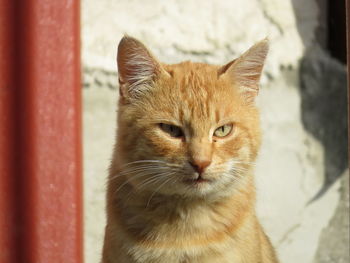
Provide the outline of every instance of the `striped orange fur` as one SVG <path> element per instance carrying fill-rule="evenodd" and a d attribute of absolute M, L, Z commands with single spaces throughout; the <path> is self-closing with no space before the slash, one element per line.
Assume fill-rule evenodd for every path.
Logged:
<path fill-rule="evenodd" d="M 260 146 L 259 112 L 253 103 L 258 92 L 260 76 L 268 49 L 268 40 L 263 40 L 252 47 L 240 57 L 222 67 L 199 63 L 185 62 L 173 65 L 161 64 L 142 43 L 133 38 L 126 36 L 121 40 L 118 50 L 118 62 L 120 89 L 117 138 L 109 174 L 107 194 L 107 222 L 103 252 L 102 263 L 278 263 L 275 253 L 256 216 L 255 211 L 254 163 Z"/>

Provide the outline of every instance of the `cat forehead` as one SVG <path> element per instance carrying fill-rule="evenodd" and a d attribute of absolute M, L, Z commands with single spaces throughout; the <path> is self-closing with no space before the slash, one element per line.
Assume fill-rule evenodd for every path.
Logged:
<path fill-rule="evenodd" d="M 198 77 L 209 80 L 218 79 L 218 66 L 211 65 L 202 63 L 197 63 L 189 61 L 186 61 L 181 63 L 169 65 L 164 65 L 164 68 L 170 73 L 172 77 L 177 78 L 200 78 Z"/>
<path fill-rule="evenodd" d="M 205 123 L 212 124 L 208 121 L 218 122 L 219 120 L 229 117 L 239 103 L 236 93 L 233 90 L 232 84 L 219 79 L 218 72 L 219 66 L 197 63 L 188 61 L 177 64 L 163 66 L 170 74 L 172 78 L 167 78 L 159 85 L 155 96 L 151 96 L 150 100 L 152 101 L 151 106 L 155 115 L 162 115 L 166 119 L 176 119 L 183 123 Z"/>
<path fill-rule="evenodd" d="M 215 91 L 215 93 L 219 92 L 218 87 L 224 85 L 223 80 L 219 79 L 218 72 L 218 66 L 216 66 L 200 63 L 195 63 L 188 61 L 172 65 L 168 65 L 163 68 L 170 73 L 171 77 L 165 80 L 165 83 L 169 84 L 169 88 L 172 89 L 170 92 L 181 92 L 184 96 L 192 95 L 200 99 L 201 95 L 208 95 L 213 96 Z"/>

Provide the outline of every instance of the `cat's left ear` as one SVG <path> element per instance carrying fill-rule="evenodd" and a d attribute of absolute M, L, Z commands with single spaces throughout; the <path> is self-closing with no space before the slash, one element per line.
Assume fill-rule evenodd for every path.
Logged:
<path fill-rule="evenodd" d="M 267 37 L 265 39 L 257 43 L 253 46 L 247 51 L 238 58 L 225 65 L 219 69 L 218 73 L 220 77 L 226 76 L 232 81 L 249 100 L 253 100 L 258 93 L 259 89 L 259 84 L 262 71 L 269 47 L 269 43 Z"/>

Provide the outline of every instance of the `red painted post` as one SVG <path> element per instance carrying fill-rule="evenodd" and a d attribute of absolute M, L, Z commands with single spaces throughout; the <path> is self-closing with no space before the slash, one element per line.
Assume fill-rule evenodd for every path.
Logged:
<path fill-rule="evenodd" d="M 0 162 L 0 262 L 51 263 L 79 263 L 83 261 L 82 237 L 82 208 L 81 111 L 80 48 L 79 1 L 69 0 L 54 1 L 50 0 L 30 0 L 22 1 L 0 0 Z"/>
<path fill-rule="evenodd" d="M 15 128 L 15 119 L 13 115 L 15 110 L 14 97 L 15 92 L 14 73 L 15 64 L 14 59 L 14 28 L 8 25 L 14 21 L 14 7 L 11 0 L 1 0 L 0 9 L 0 262 L 16 262 L 16 245 L 18 242 L 18 223 L 17 219 L 19 215 L 16 204 L 16 180 L 15 175 L 16 171 Z"/>

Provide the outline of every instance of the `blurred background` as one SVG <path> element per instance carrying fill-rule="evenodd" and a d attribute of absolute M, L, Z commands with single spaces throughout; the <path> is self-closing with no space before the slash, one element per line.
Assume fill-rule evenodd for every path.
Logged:
<path fill-rule="evenodd" d="M 106 181 L 115 135 L 118 92 L 116 58 L 117 44 L 125 33 L 141 40 L 163 63 L 176 63 L 185 60 L 218 64 L 224 64 L 238 56 L 256 42 L 268 36 L 271 45 L 262 80 L 258 103 L 260 108 L 263 132 L 263 142 L 256 168 L 256 175 L 258 199 L 257 205 L 258 215 L 283 263 L 304 263 L 349 262 L 349 181 L 347 147 L 347 93 L 346 82 L 345 1 L 319 0 L 219 0 L 215 1 L 175 0 L 162 1 L 158 0 L 141 1 L 125 0 L 82 0 L 82 31 L 84 155 L 85 255 L 86 263 L 95 263 L 100 261 L 105 221 L 105 195 Z"/>

